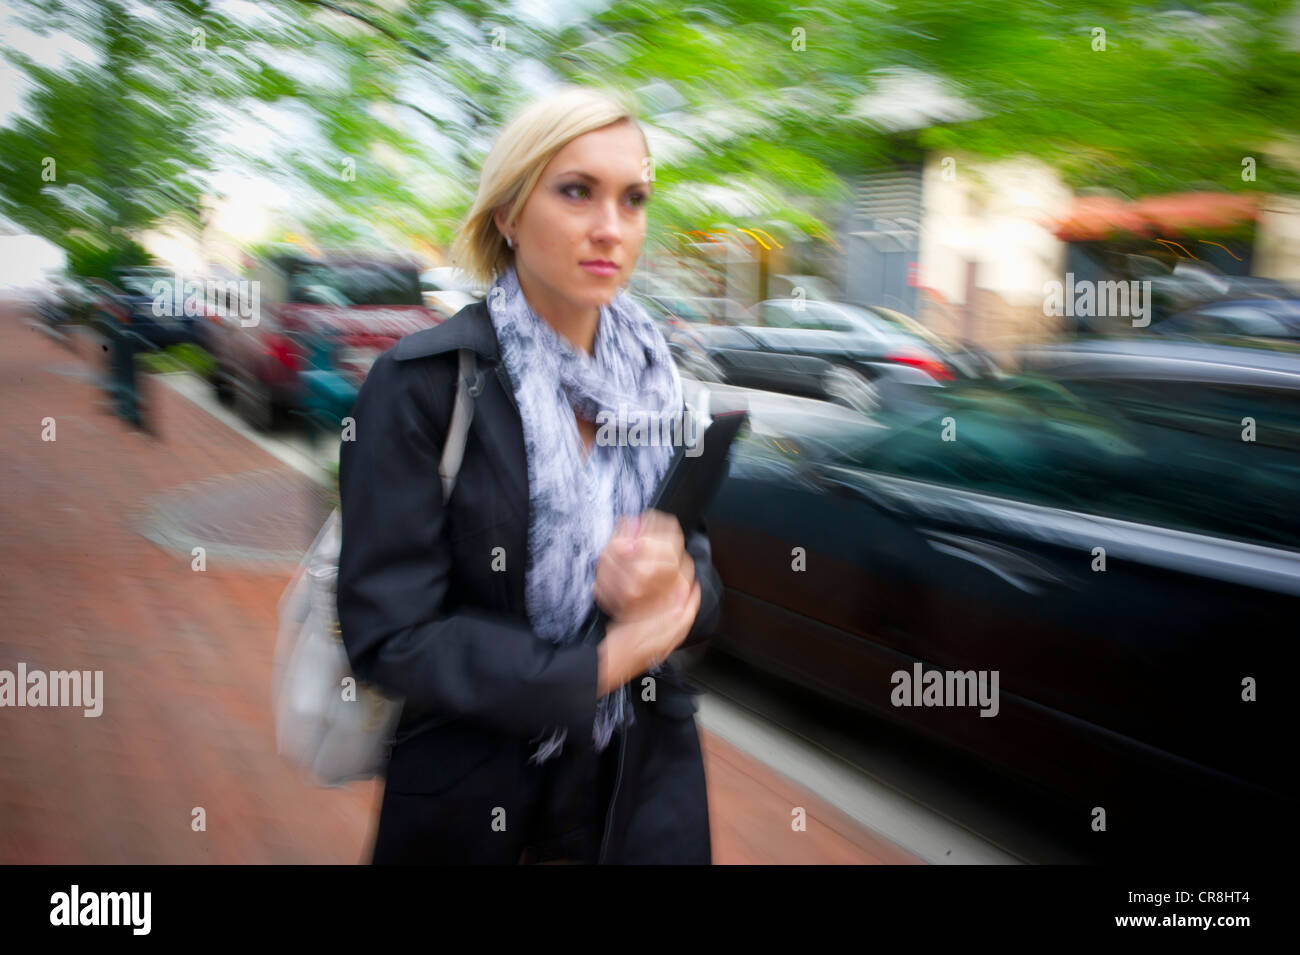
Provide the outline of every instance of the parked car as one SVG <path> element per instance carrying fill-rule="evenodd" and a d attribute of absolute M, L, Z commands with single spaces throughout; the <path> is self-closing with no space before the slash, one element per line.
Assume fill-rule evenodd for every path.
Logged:
<path fill-rule="evenodd" d="M 1149 282 L 1151 328 L 1155 328 L 1176 315 L 1218 302 L 1257 300 L 1296 299 L 1300 290 L 1287 282 L 1263 277 L 1226 275 L 1209 263 L 1180 260 L 1171 266 L 1151 256 L 1128 254 L 1121 257 L 1120 271 L 1109 273 L 1101 278 Z M 1131 316 L 1076 316 L 1073 320 L 1078 332 L 1087 335 L 1132 334 Z"/>
<path fill-rule="evenodd" d="M 257 428 L 267 429 L 288 412 L 298 412 L 333 428 L 348 410 L 373 360 L 403 336 L 439 323 L 443 319 L 423 303 L 418 264 L 407 260 L 357 253 L 339 253 L 315 257 L 302 253 L 280 253 L 256 262 L 248 277 L 259 284 L 260 311 L 255 324 L 245 325 L 233 310 L 227 310 L 210 342 L 215 364 L 212 383 L 222 400 L 233 400 L 242 415 Z"/>
<path fill-rule="evenodd" d="M 689 296 L 661 294 L 645 295 L 669 324 L 718 325 L 751 325 L 757 322 L 751 309 L 733 299 L 724 297 Z"/>
<path fill-rule="evenodd" d="M 83 287 L 90 298 L 89 317 L 92 324 L 99 324 L 104 331 L 103 322 L 114 321 L 127 324 L 139 340 L 156 349 L 187 343 L 199 344 L 203 335 L 202 326 L 211 313 L 205 297 L 189 303 L 190 314 L 186 314 L 187 306 L 185 284 L 189 279 L 169 269 L 157 267 L 114 268 L 111 280 L 97 279 L 88 281 Z M 179 278 L 181 288 L 175 287 Z"/>
<path fill-rule="evenodd" d="M 1300 342 L 1300 300 L 1255 298 L 1212 302 L 1183 312 L 1151 326 L 1152 330 L 1162 336 L 1233 343 L 1241 339 L 1261 340 L 1262 345 L 1276 340 Z"/>
<path fill-rule="evenodd" d="M 684 373 L 705 380 L 828 400 L 867 413 L 880 408 L 884 391 L 895 385 L 937 386 L 986 373 L 985 364 L 899 313 L 887 309 L 798 299 L 778 299 L 761 302 L 752 310 L 753 321 L 742 325 L 683 324 L 668 333 L 669 346 Z"/>
<path fill-rule="evenodd" d="M 1296 787 L 1275 746 L 1278 728 L 1289 724 L 1290 697 L 1285 688 L 1269 702 L 1250 688 L 1293 670 L 1298 658 L 1292 633 L 1300 604 L 1300 360 L 1282 356 L 1267 370 L 1169 356 L 1125 359 L 1062 353 L 1047 364 L 1066 373 L 966 382 L 923 392 L 924 404 L 854 422 L 808 417 L 805 428 L 778 437 L 755 430 L 737 445 L 728 477 L 708 514 L 714 562 L 726 586 L 722 632 L 715 645 L 762 668 L 950 744 L 1070 802 L 1085 826 L 1093 807 L 1104 806 L 1129 827 L 1183 810 L 1218 828 L 1286 818 Z M 990 719 L 965 706 L 898 705 L 897 674 L 999 674 L 999 709 Z M 1258 422 L 1253 441 L 1242 441 L 1242 417 Z"/>

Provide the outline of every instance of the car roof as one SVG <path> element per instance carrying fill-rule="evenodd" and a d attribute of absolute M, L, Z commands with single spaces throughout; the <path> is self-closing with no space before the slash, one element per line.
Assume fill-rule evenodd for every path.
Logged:
<path fill-rule="evenodd" d="M 1099 339 L 1034 347 L 1022 352 L 1022 358 L 1036 367 L 1047 366 L 1053 375 L 1072 378 L 1155 378 L 1220 383 L 1271 385 L 1300 389 L 1300 352 L 1241 346 L 1165 340 L 1151 341 L 1136 339 Z"/>
<path fill-rule="evenodd" d="M 873 306 L 866 306 L 848 302 L 811 298 L 797 298 L 786 297 L 766 299 L 756 303 L 755 309 L 764 305 L 773 305 L 794 308 L 799 302 L 799 307 L 818 306 L 829 307 L 839 310 L 845 310 L 850 314 L 855 313 L 870 312 Z"/>

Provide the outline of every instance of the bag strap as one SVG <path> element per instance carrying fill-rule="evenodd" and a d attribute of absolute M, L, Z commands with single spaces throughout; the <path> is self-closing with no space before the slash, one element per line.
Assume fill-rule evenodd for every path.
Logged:
<path fill-rule="evenodd" d="M 444 503 L 449 500 L 457 479 L 474 411 L 474 399 L 482 388 L 478 380 L 476 356 L 472 349 L 459 349 L 458 385 L 452 413 L 439 466 L 439 472 L 443 483 Z"/>

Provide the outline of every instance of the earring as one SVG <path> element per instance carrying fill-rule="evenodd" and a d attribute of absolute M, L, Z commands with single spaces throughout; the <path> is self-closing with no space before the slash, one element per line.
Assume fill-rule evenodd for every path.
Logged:
<path fill-rule="evenodd" d="M 507 236 L 506 241 L 509 248 L 513 249 L 514 245 L 513 239 Z"/>

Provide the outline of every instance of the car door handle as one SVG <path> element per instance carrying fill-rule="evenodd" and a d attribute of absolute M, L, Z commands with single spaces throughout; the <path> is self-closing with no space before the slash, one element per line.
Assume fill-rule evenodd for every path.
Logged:
<path fill-rule="evenodd" d="M 807 474 L 812 478 L 814 483 L 828 493 L 845 498 L 859 500 L 873 505 L 881 511 L 905 519 L 906 511 L 899 502 L 860 481 L 836 473 L 836 469 L 824 465 L 813 464 L 805 466 Z"/>
<path fill-rule="evenodd" d="M 932 549 L 971 563 L 995 575 L 1025 593 L 1036 595 L 1043 593 L 1042 584 L 1059 584 L 1064 580 L 1054 573 L 1013 550 L 990 542 L 935 530 L 924 530 L 923 533 Z"/>

